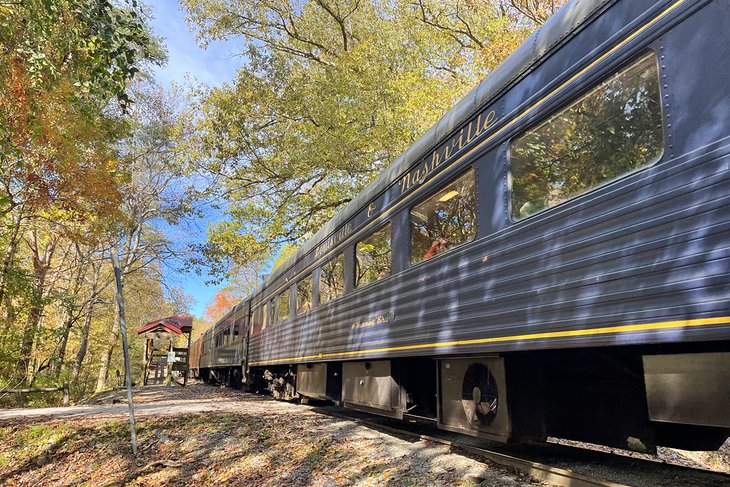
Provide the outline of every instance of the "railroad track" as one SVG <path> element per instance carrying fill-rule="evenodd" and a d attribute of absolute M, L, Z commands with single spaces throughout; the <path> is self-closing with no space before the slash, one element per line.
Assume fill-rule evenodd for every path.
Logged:
<path fill-rule="evenodd" d="M 550 483 L 558 486 L 571 487 L 626 487 L 625 484 L 620 484 L 591 477 L 568 470 L 486 449 L 430 435 L 416 433 L 364 420 L 356 419 L 358 423 L 397 434 L 409 436 L 421 440 L 448 446 L 455 450 L 466 452 L 503 466 L 510 467 L 529 475 L 533 479 Z"/>
<path fill-rule="evenodd" d="M 374 417 L 355 411 L 326 406 L 312 405 L 312 409 L 329 416 L 336 417 L 399 436 L 448 446 L 453 449 L 526 474 L 536 480 L 559 486 L 572 487 L 606 487 L 647 486 L 678 487 L 701 486 L 730 486 L 730 475 L 686 466 L 619 455 L 560 444 L 543 444 L 519 448 L 523 451 L 518 455 L 513 454 L 514 447 L 499 445 L 485 447 L 477 443 L 486 443 L 482 440 L 442 431 L 419 422 L 397 422 L 387 418 Z M 560 467 L 536 459 L 561 457 Z M 586 470 L 600 470 L 599 475 L 582 473 Z"/>

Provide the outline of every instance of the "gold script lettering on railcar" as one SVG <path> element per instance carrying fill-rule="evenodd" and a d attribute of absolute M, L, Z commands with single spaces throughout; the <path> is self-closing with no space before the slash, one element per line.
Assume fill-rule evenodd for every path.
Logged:
<path fill-rule="evenodd" d="M 325 240 L 316 248 L 315 253 L 315 258 L 319 257 L 325 253 L 347 237 L 352 231 L 352 225 L 353 224 L 349 223 L 339 229 L 333 234 Z"/>
<path fill-rule="evenodd" d="M 367 210 L 367 216 L 368 218 L 372 217 L 373 213 L 377 210 L 377 207 L 375 203 L 373 202 L 374 203 L 370 203 Z"/>
<path fill-rule="evenodd" d="M 399 182 L 401 194 L 416 186 L 422 184 L 437 168 L 451 159 L 478 137 L 484 132 L 493 126 L 497 119 L 496 111 L 491 111 L 487 113 L 479 115 L 476 120 L 472 120 L 468 125 L 460 130 L 458 135 L 432 152 L 431 157 L 427 159 L 416 168 L 402 177 Z"/>
<path fill-rule="evenodd" d="M 385 313 L 387 314 L 382 314 L 375 317 L 371 318 L 355 323 L 353 323 L 351 328 L 354 330 L 362 329 L 366 328 L 370 328 L 381 325 L 385 325 L 389 323 L 391 319 L 391 313 Z"/>

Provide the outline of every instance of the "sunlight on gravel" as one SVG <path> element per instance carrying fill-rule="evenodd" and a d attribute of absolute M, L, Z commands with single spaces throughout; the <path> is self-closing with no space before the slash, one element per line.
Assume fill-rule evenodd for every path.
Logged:
<path fill-rule="evenodd" d="M 130 453 L 128 423 L 124 417 L 110 418 L 91 416 L 72 420 L 62 419 L 4 422 L 0 430 L 0 484 L 42 486 L 111 485 L 158 486 L 164 485 L 325 486 L 477 485 L 504 486 L 535 485 L 532 481 L 516 473 L 450 453 L 446 447 L 402 440 L 346 421 L 317 414 L 308 409 L 230 390 L 194 385 L 186 390 L 157 388 L 138 392 L 135 400 L 140 404 L 155 401 L 198 404 L 208 401 L 226 404 L 226 412 L 196 413 L 171 417 L 141 417 L 138 422 L 139 454 L 136 460 Z M 116 404 L 119 394 L 95 399 L 96 404 Z"/>

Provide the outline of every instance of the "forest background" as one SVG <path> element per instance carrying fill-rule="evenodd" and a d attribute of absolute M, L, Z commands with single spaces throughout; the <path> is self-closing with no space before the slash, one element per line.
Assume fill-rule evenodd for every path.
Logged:
<path fill-rule="evenodd" d="M 153 8 L 135 0 L 0 0 L 0 329 L 0 404 L 36 404 L 57 399 L 45 396 L 21 398 L 3 393 L 3 389 L 69 383 L 75 400 L 117 385 L 117 371 L 123 370 L 110 253 L 115 248 L 121 259 L 134 378 L 142 368 L 142 343 L 133 330 L 148 321 L 175 314 L 190 314 L 196 296 L 174 285 L 170 272 L 190 272 L 224 284 L 194 325 L 194 336 L 204 331 L 289 255 L 405 150 L 563 4 L 565 0 L 390 0 L 182 0 L 179 4 L 200 47 L 224 40 L 237 49 L 230 58 L 236 73 L 232 81 L 215 86 L 190 78 L 166 86 L 154 80 L 155 67 L 167 62 L 165 41 L 152 30 Z M 193 223 L 207 228 L 207 241 L 194 243 L 181 237 Z"/>

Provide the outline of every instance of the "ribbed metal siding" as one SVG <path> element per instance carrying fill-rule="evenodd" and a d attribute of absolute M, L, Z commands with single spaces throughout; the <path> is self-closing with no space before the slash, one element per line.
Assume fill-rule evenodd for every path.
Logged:
<path fill-rule="evenodd" d="M 579 199 L 492 237 L 487 238 L 346 296 L 299 319 L 265 329 L 263 345 L 258 335 L 251 342 L 251 361 L 258 361 L 448 341 L 699 318 L 710 316 L 730 316 L 730 176 L 730 145 L 721 148 L 725 155 L 654 167 L 604 189 L 601 194 Z M 457 349 L 441 347 L 434 353 L 515 350 L 662 341 L 729 339 L 730 326 L 712 326 L 683 331 L 633 333 L 629 336 L 602 335 L 497 343 Z M 355 331 L 351 324 L 384 313 L 393 313 L 392 323 Z M 369 357 L 424 355 L 435 351 L 419 350 L 372 353 Z"/>
<path fill-rule="evenodd" d="M 696 12 L 651 44 L 659 58 L 667 124 L 667 145 L 664 159 L 656 165 L 438 258 L 395 275 L 385 281 L 354 292 L 293 322 L 268 328 L 262 336 L 253 337 L 250 349 L 252 363 L 309 356 L 308 361 L 355 359 L 360 355 L 325 356 L 347 352 L 451 341 L 723 316 L 730 316 L 729 205 L 730 141 L 724 138 L 730 134 L 730 61 L 720 39 L 728 36 L 727 2 L 711 2 L 686 3 Z M 458 347 L 372 352 L 367 358 L 587 346 L 730 339 L 730 325 L 719 324 L 703 327 L 502 342 Z M 352 324 L 387 312 L 395 317 L 389 325 L 353 331 Z M 477 163 L 478 171 L 500 174 L 491 164 L 507 164 L 504 157 L 490 154 Z M 540 67 L 524 81 L 528 87 L 541 84 Z M 689 37 L 690 32 L 704 32 L 708 26 L 713 36 Z M 500 215 L 481 215 L 481 221 L 499 220 Z M 599 18 L 597 24 L 608 25 L 612 21 Z M 707 94 L 699 86 L 713 87 Z"/>

